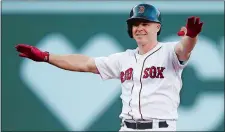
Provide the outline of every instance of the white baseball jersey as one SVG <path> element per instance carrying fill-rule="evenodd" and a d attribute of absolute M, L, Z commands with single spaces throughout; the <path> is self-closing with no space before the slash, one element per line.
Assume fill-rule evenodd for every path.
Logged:
<path fill-rule="evenodd" d="M 113 54 L 107 57 L 99 57 L 95 58 L 95 62 L 98 70 L 103 80 L 116 78 L 121 80 L 122 93 L 121 96 L 123 107 L 119 118 L 126 119 L 143 120 L 155 118 L 160 119 L 178 119 L 177 109 L 179 105 L 180 101 L 179 95 L 182 85 L 181 75 L 183 68 L 187 65 L 186 61 L 184 65 L 180 64 L 174 49 L 176 42 L 171 42 L 163 43 L 159 42 L 156 47 L 151 50 L 143 55 L 138 54 L 138 48 L 134 49 L 133 50 L 129 49 L 124 52 L 118 53 Z"/>

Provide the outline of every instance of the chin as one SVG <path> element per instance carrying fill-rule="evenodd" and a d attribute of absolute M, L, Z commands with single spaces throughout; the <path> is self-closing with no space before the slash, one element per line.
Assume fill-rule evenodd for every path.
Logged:
<path fill-rule="evenodd" d="M 146 45 L 148 42 L 149 41 L 142 41 L 136 40 L 137 44 L 137 45 L 142 46 Z"/>
<path fill-rule="evenodd" d="M 139 43 L 143 43 L 147 41 L 147 39 L 143 37 L 136 37 L 135 40 Z"/>

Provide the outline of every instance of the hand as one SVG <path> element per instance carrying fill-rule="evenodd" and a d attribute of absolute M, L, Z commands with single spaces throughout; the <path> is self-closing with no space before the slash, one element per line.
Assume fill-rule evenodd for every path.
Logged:
<path fill-rule="evenodd" d="M 48 62 L 49 60 L 49 54 L 48 52 L 44 52 L 33 46 L 28 45 L 24 44 L 19 44 L 14 48 L 16 48 L 18 52 L 20 52 L 19 56 L 22 57 L 28 58 L 34 60 L 32 61 L 43 62 Z"/>
<path fill-rule="evenodd" d="M 179 35 L 177 36 L 184 36 L 184 35 L 188 36 L 192 38 L 196 37 L 201 31 L 202 30 L 203 22 L 200 22 L 200 18 L 198 17 L 196 17 L 192 16 L 194 17 L 189 17 L 187 21 L 186 28 L 186 33 L 184 29 L 179 31 L 177 34 Z"/>

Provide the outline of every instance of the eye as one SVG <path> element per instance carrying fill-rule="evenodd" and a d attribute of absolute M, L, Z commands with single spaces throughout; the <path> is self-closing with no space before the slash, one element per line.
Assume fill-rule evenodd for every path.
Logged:
<path fill-rule="evenodd" d="M 148 23 L 142 23 L 142 26 L 148 26 Z"/>
<path fill-rule="evenodd" d="M 134 24 L 133 22 L 133 26 L 137 27 L 137 25 L 138 27 L 140 23 L 135 22 Z"/>

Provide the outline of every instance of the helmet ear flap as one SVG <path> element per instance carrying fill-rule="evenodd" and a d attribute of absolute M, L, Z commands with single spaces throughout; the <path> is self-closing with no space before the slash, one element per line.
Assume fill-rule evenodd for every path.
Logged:
<path fill-rule="evenodd" d="M 132 31 L 132 25 L 131 24 L 127 24 L 127 29 L 128 35 L 131 37 L 129 38 L 133 38 Z"/>

